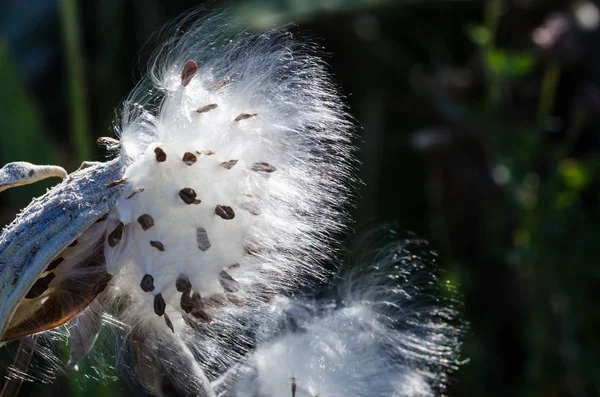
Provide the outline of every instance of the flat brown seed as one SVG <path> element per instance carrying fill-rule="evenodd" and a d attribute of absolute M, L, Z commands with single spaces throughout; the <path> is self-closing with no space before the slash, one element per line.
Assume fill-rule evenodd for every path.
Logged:
<path fill-rule="evenodd" d="M 223 80 L 215 84 L 211 87 L 210 86 L 209 91 L 217 90 L 217 89 L 221 88 L 230 82 L 230 76 L 226 76 Z"/>
<path fill-rule="evenodd" d="M 153 226 L 154 226 L 154 219 L 148 214 L 144 214 L 140 216 L 137 219 L 143 230 L 145 231 L 149 229 Z"/>
<path fill-rule="evenodd" d="M 244 254 L 248 256 L 254 256 L 259 255 L 262 253 L 262 249 L 258 247 L 254 246 L 245 246 L 244 249 Z"/>
<path fill-rule="evenodd" d="M 28 292 L 24 298 L 30 299 L 34 299 L 40 296 L 47 290 L 50 283 L 55 277 L 55 273 L 51 273 L 37 280 Z"/>
<path fill-rule="evenodd" d="M 161 316 L 165 313 L 166 306 L 166 303 L 162 295 L 162 293 L 160 293 L 154 296 L 154 309 L 156 315 Z"/>
<path fill-rule="evenodd" d="M 197 195 L 194 189 L 190 188 L 184 188 L 180 190 L 179 195 L 183 202 L 187 204 L 198 204 L 202 201 L 196 199 Z"/>
<path fill-rule="evenodd" d="M 258 113 L 242 113 L 236 117 L 234 121 L 238 122 L 242 120 L 247 119 L 254 117 L 258 115 Z"/>
<path fill-rule="evenodd" d="M 154 149 L 155 154 L 157 163 L 158 162 L 165 162 L 167 157 L 166 154 L 161 148 L 158 147 Z"/>
<path fill-rule="evenodd" d="M 121 179 L 110 182 L 105 186 L 108 188 L 112 188 L 121 184 L 127 181 L 127 178 L 121 178 Z"/>
<path fill-rule="evenodd" d="M 193 316 L 193 317 L 205 323 L 209 323 L 212 322 L 212 318 L 209 314 L 204 311 L 195 311 L 190 314 Z"/>
<path fill-rule="evenodd" d="M 221 166 L 227 169 L 230 169 L 237 164 L 238 160 L 228 160 L 230 161 L 223 162 L 222 161 Z"/>
<path fill-rule="evenodd" d="M 99 137 L 98 139 L 97 137 L 96 143 L 100 145 L 116 145 L 120 143 L 120 141 L 114 138 L 110 137 Z"/>
<path fill-rule="evenodd" d="M 205 330 L 202 323 L 204 323 L 207 321 L 198 321 L 193 317 L 189 315 L 185 314 L 182 317 L 185 323 L 190 327 L 196 331 L 200 332 L 204 332 Z"/>
<path fill-rule="evenodd" d="M 170 328 L 173 333 L 175 332 L 174 329 L 173 325 L 167 313 L 164 313 L 164 317 L 166 325 Z"/>
<path fill-rule="evenodd" d="M 192 285 L 190 281 L 188 276 L 184 274 L 181 274 L 177 277 L 176 282 L 176 288 L 178 292 L 187 292 L 191 291 L 192 287 Z"/>
<path fill-rule="evenodd" d="M 257 162 L 255 163 L 254 163 L 251 169 L 254 171 L 258 172 L 271 173 L 277 170 L 276 169 L 276 168 L 268 163 L 264 162 Z"/>
<path fill-rule="evenodd" d="M 60 257 L 58 257 L 51 262 L 46 269 L 46 271 L 52 271 L 57 268 L 59 264 L 63 262 L 64 258 Z"/>
<path fill-rule="evenodd" d="M 204 113 L 214 109 L 217 108 L 217 104 L 209 104 L 198 108 L 196 111 L 198 113 Z"/>
<path fill-rule="evenodd" d="M 239 263 L 235 263 L 231 265 L 230 265 L 225 268 L 225 270 L 235 269 L 236 268 L 240 268 L 240 264 Z"/>
<path fill-rule="evenodd" d="M 219 282 L 226 292 L 238 292 L 240 289 L 239 283 L 228 273 L 224 270 L 219 273 Z"/>
<path fill-rule="evenodd" d="M 190 166 L 196 163 L 197 159 L 196 155 L 190 152 L 185 152 L 182 159 L 184 163 Z"/>
<path fill-rule="evenodd" d="M 121 239 L 123 234 L 124 225 L 121 221 L 115 228 L 109 235 L 108 238 L 108 242 L 110 247 L 114 247 L 119 243 Z"/>
<path fill-rule="evenodd" d="M 209 302 L 216 307 L 222 307 L 226 305 L 227 301 L 226 296 L 223 294 L 216 293 L 209 297 Z"/>
<path fill-rule="evenodd" d="M 194 307 L 190 314 L 195 318 L 200 320 L 205 323 L 208 323 L 212 321 L 212 317 L 202 309 L 204 309 L 203 303 L 202 305 L 201 300 L 198 294 L 198 299 L 194 301 Z M 194 299 L 194 296 L 192 296 L 192 299 Z"/>
<path fill-rule="evenodd" d="M 245 299 L 241 296 L 237 294 L 231 293 L 227 293 L 226 296 L 228 300 L 236 306 L 241 307 L 245 306 Z"/>
<path fill-rule="evenodd" d="M 181 76 L 181 83 L 184 87 L 188 85 L 198 70 L 198 66 L 196 62 L 192 60 L 188 60 L 184 65 Z"/>
<path fill-rule="evenodd" d="M 149 274 L 145 274 L 142 279 L 140 283 L 140 285 L 141 289 L 145 292 L 151 292 L 155 289 L 153 276 Z"/>
<path fill-rule="evenodd" d="M 127 196 L 124 198 L 127 200 L 131 199 L 134 196 L 138 193 L 140 193 L 144 191 L 146 189 L 140 188 L 135 190 Z"/>
<path fill-rule="evenodd" d="M 230 206 L 218 205 L 215 207 L 215 214 L 222 218 L 222 219 L 229 220 L 234 219 L 235 215 L 235 212 Z"/>
<path fill-rule="evenodd" d="M 211 150 L 198 150 L 200 151 L 196 151 L 196 153 L 201 155 L 205 155 L 209 156 L 214 154 L 215 153 Z"/>
<path fill-rule="evenodd" d="M 150 241 L 150 245 L 155 248 L 162 252 L 166 251 L 164 246 L 161 242 L 157 241 Z"/>
<path fill-rule="evenodd" d="M 74 240 L 71 244 L 68 245 L 69 248 L 74 247 L 78 244 L 78 240 Z"/>
<path fill-rule="evenodd" d="M 193 310 L 192 297 L 189 291 L 185 291 L 184 293 L 183 291 L 180 301 L 180 306 L 183 311 L 184 309 L 184 312 L 189 314 Z"/>
<path fill-rule="evenodd" d="M 205 229 L 201 227 L 196 229 L 196 236 L 197 244 L 198 248 L 202 251 L 207 251 L 211 246 L 211 245 L 206 229 Z"/>
<path fill-rule="evenodd" d="M 201 294 L 198 292 L 194 292 L 191 296 L 191 301 L 192 309 L 195 310 L 200 310 L 204 309 L 204 303 L 203 305 Z"/>

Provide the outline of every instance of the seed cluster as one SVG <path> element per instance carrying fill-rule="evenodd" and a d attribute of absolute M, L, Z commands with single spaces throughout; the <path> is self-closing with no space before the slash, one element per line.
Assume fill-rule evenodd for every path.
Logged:
<path fill-rule="evenodd" d="M 207 310 L 225 306 L 228 302 L 237 306 L 245 306 L 245 300 L 240 294 L 242 289 L 239 282 L 232 277 L 228 270 L 239 268 L 239 264 L 235 263 L 220 271 L 217 277 L 224 293 L 214 293 L 206 298 L 193 286 L 189 276 L 181 273 L 175 280 L 175 288 L 180 295 L 179 304 L 185 322 L 193 326 L 199 326 L 194 322 L 208 323 L 213 320 Z M 174 331 L 173 325 L 167 314 L 167 305 L 173 302 L 168 303 L 163 295 L 161 283 L 155 284 L 155 275 L 144 274 L 139 284 L 142 292 L 154 294 L 153 307 L 155 315 L 162 317 L 169 328 Z M 206 148 L 187 151 L 177 160 L 190 167 L 202 162 L 202 157 L 216 155 L 215 151 Z M 174 193 L 184 205 L 202 205 L 201 193 L 188 186 L 184 186 Z M 209 252 L 212 246 L 209 234 L 205 227 L 195 227 L 195 241 L 199 252 Z M 235 222 L 236 209 L 228 203 L 219 203 L 214 208 L 214 216 L 228 222 Z M 145 213 L 137 216 L 137 222 L 142 231 L 150 233 L 160 226 L 161 218 L 157 222 L 151 214 Z M 195 61 L 186 61 L 181 73 L 181 86 L 187 87 L 199 69 Z M 126 225 L 121 222 L 109 233 L 107 240 L 110 247 L 115 248 L 122 241 Z M 264 161 L 253 163 L 248 170 L 266 176 L 276 171 L 276 167 Z M 173 248 L 154 238 L 147 240 L 149 245 L 156 249 L 156 256 Z M 156 163 L 166 163 L 169 159 L 166 148 L 158 146 L 153 149 Z M 258 206 L 250 201 L 240 203 L 239 208 L 255 216 L 262 214 Z M 217 164 L 229 171 L 239 163 L 238 159 L 221 159 Z M 210 103 L 196 107 L 196 113 L 200 115 L 205 114 L 217 108 L 218 104 Z M 132 186 L 125 199 L 129 201 L 133 196 L 144 193 L 146 188 Z M 236 122 L 257 117 L 259 113 L 242 113 L 231 121 Z M 230 82 L 229 76 L 210 87 L 209 91 L 218 90 Z M 126 183 L 135 183 L 124 179 L 110 183 L 110 187 Z"/>

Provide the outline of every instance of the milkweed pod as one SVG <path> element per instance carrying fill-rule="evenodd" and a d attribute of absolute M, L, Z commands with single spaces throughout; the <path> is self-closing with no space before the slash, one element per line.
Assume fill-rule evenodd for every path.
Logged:
<path fill-rule="evenodd" d="M 6 322 L 2 334 L 6 340 L 45 330 L 68 321 L 95 298 L 123 325 L 125 345 L 132 351 L 140 351 L 139 339 L 147 346 L 164 344 L 166 351 L 190 351 L 188 357 L 199 358 L 197 371 L 187 372 L 195 384 L 202 384 L 200 373 L 212 378 L 223 372 L 253 346 L 245 333 L 269 311 L 262 309 L 274 296 L 298 289 L 310 279 L 324 279 L 326 272 L 321 264 L 332 258 L 335 234 L 344 228 L 346 218 L 343 212 L 351 181 L 353 125 L 323 63 L 310 44 L 300 43 L 285 29 L 275 29 L 259 34 L 233 32 L 225 14 L 214 14 L 201 20 L 194 14 L 177 21 L 156 53 L 147 74 L 125 102 L 118 131 L 119 144 L 102 139 L 118 152 L 115 160 L 77 172 L 71 178 L 31 204 L 17 220 L 4 231 L 0 240 L 3 286 L 9 286 L 3 317 Z M 81 346 L 73 351 L 72 367 L 95 339 L 93 330 L 78 329 L 74 332 L 92 336 L 76 340 Z M 151 357 L 172 374 L 182 373 L 184 365 L 162 353 Z M 42 317 L 38 307 L 51 308 L 52 316 Z M 152 391 L 152 374 L 140 380 Z"/>

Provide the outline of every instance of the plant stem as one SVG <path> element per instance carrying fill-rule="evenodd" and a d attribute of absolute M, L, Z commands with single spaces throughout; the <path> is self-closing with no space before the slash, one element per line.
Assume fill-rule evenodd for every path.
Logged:
<path fill-rule="evenodd" d="M 81 55 L 81 46 L 79 38 L 79 27 L 77 19 L 77 5 L 75 0 L 60 0 L 61 9 L 63 37 L 66 55 L 67 72 L 69 77 L 69 90 L 71 114 L 71 139 L 77 155 L 75 160 L 79 162 L 90 159 L 91 153 L 90 139 L 88 131 L 88 118 L 85 94 L 85 84 L 83 74 L 83 61 Z"/>
<path fill-rule="evenodd" d="M 555 99 L 556 93 L 561 71 L 560 64 L 556 61 L 552 61 L 546 68 L 542 82 L 537 114 L 538 122 L 538 126 L 543 129 L 551 114 Z"/>

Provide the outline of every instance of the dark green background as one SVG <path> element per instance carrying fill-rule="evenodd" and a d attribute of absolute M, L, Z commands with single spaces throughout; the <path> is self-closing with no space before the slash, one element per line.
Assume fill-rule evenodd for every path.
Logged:
<path fill-rule="evenodd" d="M 464 362 L 447 393 L 452 396 L 600 396 L 600 346 L 599 187 L 600 35 L 597 29 L 583 30 L 573 17 L 576 3 L 547 0 L 480 1 L 434 0 L 250 0 L 228 3 L 230 16 L 246 29 L 262 30 L 273 23 L 297 22 L 296 31 L 306 33 L 323 47 L 327 61 L 357 121 L 361 184 L 353 213 L 357 231 L 385 222 L 395 222 L 399 228 L 430 240 L 450 278 L 460 283 L 464 296 L 466 321 L 471 324 L 462 355 Z M 84 160 L 102 160 L 104 155 L 94 144 L 96 137 L 113 135 L 111 126 L 119 105 L 140 76 L 152 46 L 140 51 L 150 36 L 169 19 L 201 3 L 192 1 L 124 0 L 85 1 L 65 0 L 4 0 L 0 2 L 0 164 L 16 160 L 59 164 L 72 171 Z M 62 377 L 52 385 L 26 385 L 22 395 L 115 395 L 124 392 L 126 386 L 84 380 L 89 374 L 80 373 L 70 378 Z M 43 184 L 11 190 L 1 195 L 0 225 L 10 221 L 18 209 L 50 185 Z M 539 27 L 553 38 L 545 48 L 537 47 L 531 36 Z M 211 2 L 209 9 L 224 2 Z"/>

